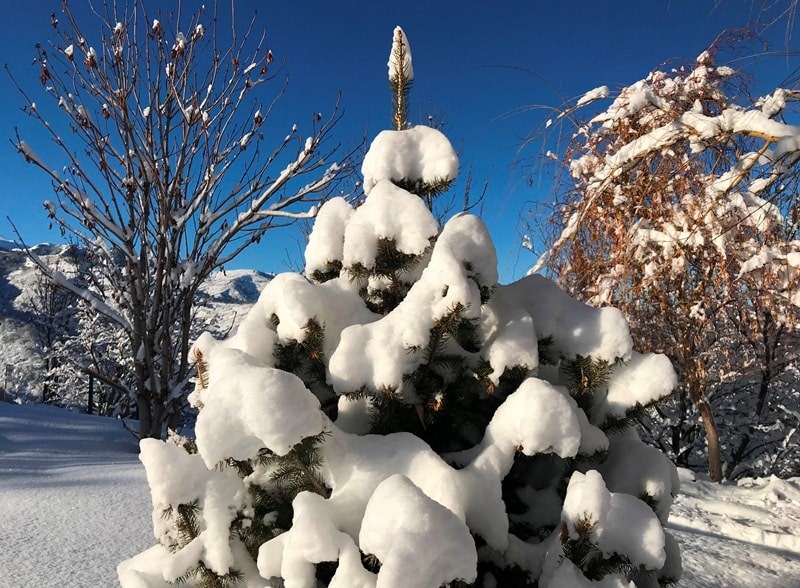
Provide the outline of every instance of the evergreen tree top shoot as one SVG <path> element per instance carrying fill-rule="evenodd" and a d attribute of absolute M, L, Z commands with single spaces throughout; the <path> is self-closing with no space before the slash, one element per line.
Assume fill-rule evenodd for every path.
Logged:
<path fill-rule="evenodd" d="M 403 130 L 407 125 L 407 101 L 414 75 L 410 46 L 402 28 L 398 26 L 394 30 L 392 47 L 389 57 L 388 65 L 390 86 L 392 91 L 394 107 L 393 122 L 396 130 Z"/>

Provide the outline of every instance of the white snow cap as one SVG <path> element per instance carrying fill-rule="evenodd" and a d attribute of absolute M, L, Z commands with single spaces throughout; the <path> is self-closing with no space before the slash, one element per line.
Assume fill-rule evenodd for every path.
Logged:
<path fill-rule="evenodd" d="M 538 337 L 553 335 L 555 350 L 570 359 L 577 355 L 588 356 L 612 362 L 618 358 L 629 360 L 632 352 L 632 341 L 625 316 L 616 308 L 594 308 L 572 298 L 561 290 L 555 283 L 539 275 L 531 275 L 501 288 L 510 305 L 525 309 L 532 316 Z"/>
<path fill-rule="evenodd" d="M 604 98 L 608 97 L 610 91 L 608 87 L 604 85 L 593 89 L 586 93 L 577 101 L 576 106 L 582 106 L 591 102 Z"/>
<path fill-rule="evenodd" d="M 600 473 L 593 469 L 584 474 L 574 471 L 569 483 L 562 511 L 562 519 L 567 526 L 570 538 L 577 539 L 576 524 L 585 518 L 595 525 L 591 533 L 600 550 L 607 556 L 613 553 L 625 554 L 634 565 L 641 565 L 648 569 L 657 569 L 663 566 L 666 557 L 664 532 L 654 512 L 642 501 L 628 494 L 609 492 Z"/>
<path fill-rule="evenodd" d="M 284 455 L 303 438 L 319 434 L 323 429 L 323 415 L 319 409 L 319 402 L 298 377 L 290 373 L 264 366 L 245 353 L 234 349 L 221 349 L 214 354 L 209 385 L 204 407 L 197 418 L 196 429 L 198 451 L 206 465 L 211 468 L 226 458 L 249 459 L 255 457 L 260 449 L 266 447 L 279 455 Z"/>
<path fill-rule="evenodd" d="M 441 585 L 455 579 L 462 579 L 472 583 L 477 577 L 477 556 L 474 543 L 467 525 L 451 511 L 429 497 L 407 477 L 397 474 L 386 479 L 377 488 L 368 502 L 359 536 L 360 550 L 378 557 L 382 564 L 378 577 L 377 587 L 403 586 L 409 588 L 424 588 Z"/>
<path fill-rule="evenodd" d="M 635 496 L 648 495 L 655 503 L 654 509 L 662 523 L 666 524 L 674 496 L 678 494 L 680 483 L 676 466 L 657 448 L 645 444 L 634 434 L 613 436 L 607 460 L 598 468 L 609 489 L 614 492 L 622 492 Z M 636 476 L 630 473 L 636 471 Z"/>
<path fill-rule="evenodd" d="M 390 81 L 396 79 L 401 75 L 401 71 L 406 80 L 411 81 L 414 76 L 411 52 L 407 37 L 401 27 L 397 26 L 394 30 L 392 47 L 389 58 L 388 67 L 389 77 Z M 399 60 L 402 46 L 402 61 Z"/>
<path fill-rule="evenodd" d="M 327 357 L 337 348 L 341 331 L 352 324 L 362 324 L 371 322 L 379 318 L 366 308 L 361 298 L 349 289 L 351 285 L 346 278 L 337 278 L 321 284 L 313 284 L 298 274 L 284 273 L 275 277 L 265 288 L 257 305 L 261 319 L 268 320 L 275 316 L 279 322 L 275 328 L 280 342 L 303 342 L 307 336 L 307 325 L 312 319 L 324 329 L 323 353 Z"/>
<path fill-rule="evenodd" d="M 502 289 L 498 288 L 483 309 L 482 315 L 481 330 L 485 341 L 481 356 L 489 362 L 493 370 L 489 375 L 490 380 L 497 386 L 505 369 L 521 366 L 534 371 L 539 365 L 538 347 L 533 319 L 526 310 L 509 304 Z"/>
<path fill-rule="evenodd" d="M 373 141 L 364 159 L 361 172 L 364 177 L 364 191 L 368 195 L 374 186 L 381 180 L 403 181 L 412 182 L 420 181 L 430 184 L 443 180 L 454 180 L 458 173 L 458 158 L 450 142 L 444 134 L 433 128 L 425 126 L 416 126 L 400 131 L 384 130 Z"/>
<path fill-rule="evenodd" d="M 420 255 L 427 249 L 438 232 L 438 225 L 435 219 L 420 198 L 394 185 L 388 181 L 378 182 L 370 197 L 354 213 L 344 229 L 344 237 L 342 259 L 344 267 L 349 267 L 359 263 L 368 268 L 373 267 L 378 250 L 377 243 L 378 239 L 394 240 L 397 248 L 400 252 L 413 255 Z M 318 253 L 312 251 L 312 260 Z M 330 237 L 335 237 L 331 228 Z"/>
<path fill-rule="evenodd" d="M 624 417 L 628 409 L 632 408 L 638 404 L 645 405 L 669 395 L 678 385 L 677 377 L 671 363 L 667 357 L 661 354 L 640 354 L 632 351 L 630 361 L 616 369 L 609 380 L 607 397 L 601 402 L 597 415 L 602 418 L 606 416 Z"/>
<path fill-rule="evenodd" d="M 343 254 L 345 228 L 355 210 L 344 198 L 338 197 L 326 202 L 319 210 L 305 251 L 306 269 L 306 275 L 310 276 L 316 271 L 324 271 L 328 263 L 342 260 Z"/>
<path fill-rule="evenodd" d="M 484 448 L 493 445 L 506 452 L 511 451 L 511 459 L 506 459 L 504 466 L 498 466 L 497 472 L 502 480 L 510 468 L 513 458 L 513 452 L 518 450 L 529 456 L 544 453 L 554 453 L 562 457 L 571 457 L 577 454 L 580 444 L 581 433 L 577 405 L 569 401 L 567 396 L 545 381 L 534 378 L 528 378 L 506 400 L 497 410 L 486 430 L 485 437 L 479 447 Z M 498 465 L 504 460 L 497 460 Z"/>

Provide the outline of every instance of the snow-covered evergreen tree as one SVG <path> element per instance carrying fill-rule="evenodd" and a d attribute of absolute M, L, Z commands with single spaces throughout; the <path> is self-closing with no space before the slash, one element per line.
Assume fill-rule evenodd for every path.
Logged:
<path fill-rule="evenodd" d="M 199 410 L 195 439 L 142 440 L 141 455 L 152 491 L 154 528 L 159 544 L 118 566 L 122 586 L 165 586 L 180 579 L 201 586 L 369 587 L 510 586 L 654 586 L 678 579 L 681 568 L 677 543 L 663 530 L 678 483 L 675 468 L 664 455 L 640 441 L 628 422 L 638 410 L 670 393 L 677 379 L 665 356 L 636 354 L 623 315 L 613 308 L 593 309 L 568 297 L 554 283 L 535 275 L 506 286 L 498 284 L 496 252 L 482 220 L 462 212 L 439 228 L 426 203 L 457 176 L 458 160 L 448 138 L 433 128 L 408 125 L 399 88 L 407 87 L 413 72 L 407 38 L 397 28 L 388 70 L 396 93 L 395 129 L 377 135 L 362 166 L 366 200 L 355 207 L 340 197 L 327 202 L 319 212 L 306 252 L 306 276 L 286 272 L 270 282 L 237 333 L 222 342 L 204 334 L 194 345 L 198 384 L 191 400 Z"/>

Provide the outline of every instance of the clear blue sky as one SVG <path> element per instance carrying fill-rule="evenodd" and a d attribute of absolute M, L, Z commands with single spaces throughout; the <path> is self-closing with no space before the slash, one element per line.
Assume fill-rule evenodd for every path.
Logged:
<path fill-rule="evenodd" d="M 333 139 L 352 145 L 365 131 L 370 139 L 391 123 L 386 64 L 394 26 L 400 24 L 407 33 L 413 53 L 415 77 L 410 114 L 422 124 L 431 111 L 446 122 L 444 130 L 461 154 L 462 171 L 472 165 L 475 185 L 491 175 L 483 217 L 495 238 L 503 282 L 522 275 L 535 259 L 520 248 L 520 223 L 526 202 L 551 199 L 546 181 L 529 188 L 521 172 L 512 168 L 522 138 L 543 122 L 544 112 L 538 109 L 513 116 L 506 115 L 526 105 L 560 105 L 562 97 L 574 98 L 604 83 L 613 89 L 635 82 L 665 60 L 697 56 L 723 29 L 745 25 L 762 3 L 754 0 L 597 0 L 540 2 L 536 0 L 477 1 L 467 0 L 448 2 L 437 0 L 398 2 L 348 0 L 289 2 L 236 0 L 236 11 L 243 21 L 257 6 L 260 20 L 268 27 L 269 45 L 278 60 L 285 60 L 290 84 L 278 115 L 270 120 L 279 136 L 295 121 L 303 129 L 313 112 L 328 112 L 341 91 L 345 116 Z M 9 142 L 3 142 L 0 152 L 0 237 L 13 237 L 7 214 L 17 224 L 27 242 L 59 242 L 58 232 L 50 229 L 41 202 L 53 196 L 49 183 L 33 166 L 26 165 Z M 51 37 L 50 12 L 61 13 L 61 0 L 29 0 L 4 5 L 0 52 L 17 79 L 35 94 L 40 87 L 32 62 L 35 44 Z M 274 231 L 230 266 L 282 272 L 301 259 L 301 233 L 292 228 Z M 40 156 L 49 151 L 35 124 L 18 110 L 23 102 L 4 73 L 0 97 L 2 137 L 12 139 L 15 126 Z M 797 62 L 773 57 L 753 65 L 750 61 L 737 63 L 755 70 L 764 89 L 780 83 Z M 786 50 L 785 25 L 781 24 L 768 36 L 773 49 Z M 94 22 L 82 0 L 69 1 L 84 23 Z M 789 49 L 797 48 L 800 36 L 789 40 Z M 184 1 L 185 8 L 199 6 L 202 2 Z"/>

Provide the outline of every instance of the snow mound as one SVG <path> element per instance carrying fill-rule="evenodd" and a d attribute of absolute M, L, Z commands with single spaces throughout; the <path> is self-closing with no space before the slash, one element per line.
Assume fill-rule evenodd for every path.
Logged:
<path fill-rule="evenodd" d="M 323 416 L 319 409 L 319 400 L 306 389 L 302 381 L 294 374 L 257 364 L 249 355 L 237 350 L 223 349 L 214 355 L 214 364 L 226 369 L 213 371 L 206 390 L 197 397 L 203 407 L 198 416 L 195 429 L 198 451 L 210 469 L 228 457 L 241 460 L 254 458 L 263 447 L 283 456 L 303 438 L 318 435 L 323 429 Z M 236 384 L 231 387 L 225 371 L 237 374 Z"/>
<path fill-rule="evenodd" d="M 436 221 L 422 201 L 415 195 L 395 185 L 386 178 L 375 182 L 368 198 L 354 213 L 344 232 L 343 263 L 348 267 L 358 264 L 368 267 L 373 267 L 378 253 L 378 241 L 382 239 L 394 241 L 400 252 L 412 255 L 421 255 L 429 246 L 439 230 Z"/>
<path fill-rule="evenodd" d="M 477 558 L 472 537 L 466 524 L 449 510 L 430 498 L 406 477 L 395 475 L 388 478 L 378 486 L 368 502 L 359 536 L 360 547 L 365 553 L 376 555 L 382 563 L 377 582 L 377 588 L 402 585 L 411 588 L 425 588 L 441 585 L 453 579 L 458 579 L 471 582 L 477 578 Z"/>
<path fill-rule="evenodd" d="M 555 336 L 554 345 L 557 351 L 567 357 L 573 358 L 578 355 L 592 357 L 612 362 L 618 359 L 628 360 L 631 356 L 633 343 L 629 333 L 627 321 L 622 313 L 614 308 L 594 308 L 572 298 L 561 290 L 555 283 L 541 276 L 533 274 L 506 286 L 501 287 L 511 304 L 525 309 L 532 317 L 539 337 Z"/>
<path fill-rule="evenodd" d="M 455 179 L 458 173 L 459 162 L 455 151 L 447 138 L 438 130 L 425 126 L 415 126 L 409 129 L 398 131 L 385 130 L 377 135 L 364 159 L 362 166 L 362 174 L 364 178 L 364 191 L 368 196 L 381 179 L 400 183 L 420 181 L 429 184 L 434 184 Z"/>
<path fill-rule="evenodd" d="M 615 554 L 624 554 L 634 565 L 652 569 L 662 568 L 666 557 L 664 532 L 653 511 L 642 501 L 628 494 L 609 492 L 600 473 L 591 469 L 585 474 L 575 471 L 570 480 L 562 510 L 562 519 L 570 539 L 578 540 L 585 532 L 605 557 Z"/>
<path fill-rule="evenodd" d="M 355 210 L 344 198 L 338 197 L 325 202 L 319 210 L 305 250 L 305 258 L 306 264 L 305 271 L 306 275 L 311 276 L 316 272 L 325 272 L 328 268 L 329 264 L 342 261 L 345 235 L 345 229 Z"/>

